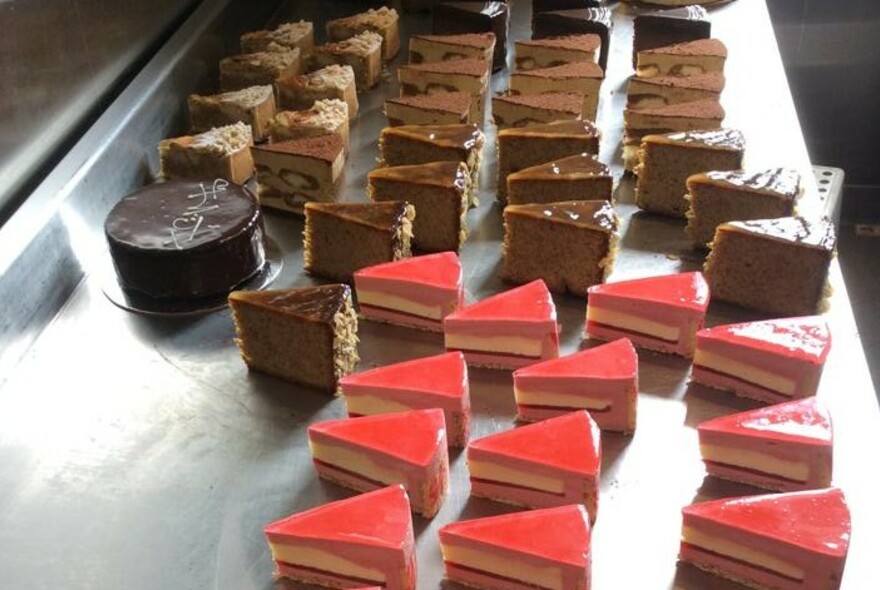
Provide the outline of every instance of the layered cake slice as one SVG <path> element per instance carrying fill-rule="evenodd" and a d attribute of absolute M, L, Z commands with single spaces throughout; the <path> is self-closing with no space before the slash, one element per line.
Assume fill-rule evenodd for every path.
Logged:
<path fill-rule="evenodd" d="M 587 101 L 583 95 L 575 93 L 543 93 L 545 94 L 523 95 L 504 94 L 493 96 L 492 101 L 492 116 L 496 125 L 500 129 L 508 127 L 522 127 L 562 120 L 577 120 L 583 118 L 588 107 Z"/>
<path fill-rule="evenodd" d="M 625 337 L 609 343 L 584 350 L 568 356 L 535 364 L 515 371 L 513 375 L 518 420 L 531 422 L 543 420 L 581 409 L 588 410 L 600 429 L 628 433 L 634 432 L 636 426 L 638 383 L 638 360 L 636 352 L 630 340 Z"/>
<path fill-rule="evenodd" d="M 312 22 L 302 21 L 284 23 L 272 30 L 264 30 L 248 32 L 241 35 L 240 40 L 242 53 L 252 53 L 266 51 L 275 46 L 284 47 L 290 49 L 298 48 L 303 56 L 311 55 L 314 45 L 314 28 Z"/>
<path fill-rule="evenodd" d="M 272 142 L 277 142 L 329 134 L 338 134 L 342 141 L 347 154 L 350 146 L 349 112 L 347 103 L 338 99 L 324 99 L 316 101 L 310 108 L 297 111 L 282 111 L 276 114 L 269 125 L 269 137 Z"/>
<path fill-rule="evenodd" d="M 388 485 L 402 484 L 410 497 L 412 510 L 430 519 L 436 514 L 445 498 L 449 475 L 447 440 L 443 410 L 436 408 L 326 421 L 313 424 L 308 428 L 309 443 L 315 467 L 320 477 L 342 486 L 362 492 L 381 488 Z"/>
<path fill-rule="evenodd" d="M 335 200 L 336 189 L 345 161 L 343 140 L 336 133 L 254 146 L 251 151 L 256 166 L 258 190 L 261 205 L 302 214 L 303 204 L 310 201 L 331 202 Z"/>
<path fill-rule="evenodd" d="M 542 204 L 508 205 L 503 212 L 505 232 L 503 247 L 502 279 L 519 284 L 542 278 L 551 291 L 562 294 L 567 292 L 579 297 L 585 297 L 589 287 L 604 282 L 612 268 L 617 248 L 618 218 L 610 201 L 568 201 Z"/>
<path fill-rule="evenodd" d="M 544 68 L 520 71 L 510 75 L 510 94 L 574 93 L 582 94 L 584 103 L 582 114 L 585 119 L 596 120 L 601 85 L 604 78 L 604 72 L 597 64 L 587 61 Z"/>
<path fill-rule="evenodd" d="M 389 61 L 396 56 L 400 48 L 399 19 L 397 11 L 393 8 L 383 6 L 377 9 L 369 9 L 365 12 L 329 21 L 326 25 L 327 38 L 331 41 L 341 41 L 354 37 L 359 34 L 368 31 L 374 32 L 382 37 L 382 61 Z"/>
<path fill-rule="evenodd" d="M 794 491 L 830 487 L 832 476 L 833 433 L 830 415 L 815 396 L 714 419 L 699 424 L 698 429 L 701 455 L 708 473 L 713 476 L 776 491 Z"/>
<path fill-rule="evenodd" d="M 394 201 L 404 194 L 415 209 L 416 216 L 413 222 L 413 248 L 421 252 L 440 252 L 449 251 L 458 252 L 467 236 L 466 214 L 470 203 L 476 201 L 475 192 L 467 166 L 462 162 L 431 162 L 424 164 L 376 168 L 367 175 L 367 195 L 374 201 Z"/>
<path fill-rule="evenodd" d="M 396 98 L 387 99 L 384 104 L 384 111 L 390 126 L 411 125 L 436 125 L 480 123 L 481 120 L 471 121 L 470 115 L 471 111 L 472 98 L 470 94 L 462 92 L 439 92 L 439 93 L 404 96 Z"/>
<path fill-rule="evenodd" d="M 402 201 L 373 203 L 331 203 L 309 202 L 304 206 L 305 224 L 303 235 L 304 270 L 311 274 L 333 280 L 349 282 L 357 270 L 378 264 L 408 258 L 411 254 L 412 221 L 415 214 L 412 206 Z"/>
<path fill-rule="evenodd" d="M 723 42 L 717 39 L 703 39 L 699 40 L 640 51 L 637 56 L 636 75 L 641 78 L 648 78 L 658 76 L 690 76 L 715 72 L 719 73 L 723 72 L 727 54 L 727 49 Z"/>
<path fill-rule="evenodd" d="M 440 544 L 447 578 L 451 581 L 467 586 L 489 590 L 522 590 L 538 588 L 549 590 L 589 590 L 591 575 L 591 533 L 588 515 L 582 504 L 533 510 L 450 523 L 439 530 Z"/>
<path fill-rule="evenodd" d="M 633 41 L 632 62 L 633 68 L 637 66 L 638 52 L 666 46 L 703 39 L 708 39 L 711 35 L 711 24 L 707 12 L 703 7 L 696 5 L 664 10 L 660 10 L 641 13 L 636 15 L 633 22 Z"/>
<path fill-rule="evenodd" d="M 703 100 L 711 100 L 718 101 L 725 84 L 725 79 L 721 72 L 682 77 L 663 76 L 647 78 L 631 77 L 627 86 L 627 108 L 634 109 L 661 107 L 667 105 L 684 103 Z"/>
<path fill-rule="evenodd" d="M 275 115 L 274 89 L 271 85 L 252 87 L 236 91 L 209 96 L 191 95 L 187 98 L 192 130 L 196 134 L 216 128 L 241 122 L 250 125 L 254 141 L 260 142 L 267 138 L 270 122 Z"/>
<path fill-rule="evenodd" d="M 409 63 L 416 64 L 462 59 L 481 59 L 487 62 L 492 62 L 496 43 L 495 33 L 487 32 L 485 33 L 475 33 L 440 35 L 414 35 L 410 37 L 409 46 Z"/>
<path fill-rule="evenodd" d="M 546 163 L 520 170 L 507 176 L 507 200 L 511 204 L 543 203 L 547 204 L 563 201 L 586 200 L 611 200 L 613 179 L 610 168 L 598 160 L 595 155 L 583 153 L 553 160 Z"/>
<path fill-rule="evenodd" d="M 601 48 L 598 62 L 603 71 L 607 71 L 608 58 L 610 51 L 610 33 L 612 26 L 612 14 L 609 8 L 603 6 L 602 7 L 562 10 L 537 13 L 533 15 L 532 24 L 533 39 L 539 39 L 564 36 L 590 34 L 597 35 L 601 41 Z"/>
<path fill-rule="evenodd" d="M 559 357 L 558 329 L 555 305 L 545 283 L 540 279 L 527 284 L 489 297 L 444 317 L 445 342 L 447 350 L 462 351 L 469 364 L 494 368 L 507 368 L 514 369 L 540 361 Z"/>
<path fill-rule="evenodd" d="M 718 226 L 729 221 L 741 221 L 791 216 L 794 212 L 797 200 L 801 192 L 799 172 L 784 168 L 772 168 L 758 171 L 710 171 L 689 176 L 686 182 L 689 206 L 687 212 L 688 223 L 686 231 L 696 246 L 705 247 L 711 242 Z"/>
<path fill-rule="evenodd" d="M 656 213 L 677 217 L 685 217 L 688 207 L 686 181 L 691 175 L 710 170 L 734 170 L 742 168 L 745 145 L 745 141 L 741 131 L 730 129 L 716 129 L 657 135 L 649 135 L 643 138 L 635 171 L 638 177 L 635 189 L 636 203 L 639 208 Z"/>
<path fill-rule="evenodd" d="M 271 85 L 279 78 L 297 75 L 301 70 L 301 54 L 299 48 L 287 49 L 275 46 L 266 51 L 230 56 L 222 59 L 219 64 L 220 88 L 225 92 L 239 90 L 254 86 Z"/>
<path fill-rule="evenodd" d="M 582 34 L 580 35 L 570 35 L 552 38 L 542 38 L 515 42 L 515 63 L 518 71 L 522 71 L 540 68 L 552 67 L 571 63 L 598 62 L 598 53 L 601 46 L 601 40 L 598 35 L 590 34 Z"/>
<path fill-rule="evenodd" d="M 627 336 L 636 346 L 661 352 L 676 354 L 689 358 L 694 356 L 697 331 L 702 328 L 709 301 L 709 288 L 702 274 L 698 272 L 691 272 L 659 276 L 597 285 L 589 289 L 586 328 L 588 337 L 611 341 Z"/>
<path fill-rule="evenodd" d="M 231 125 L 211 129 L 205 132 L 190 136 L 184 136 L 162 140 L 158 146 L 160 165 L 160 175 L 168 180 L 202 180 L 220 178 L 239 185 L 244 184 L 254 173 L 254 162 L 252 158 L 250 148 L 253 144 L 251 128 L 244 123 L 238 122 Z"/>
<path fill-rule="evenodd" d="M 443 318 L 461 307 L 464 295 L 462 269 L 457 254 L 450 252 L 419 256 L 364 268 L 354 273 L 354 282 L 361 316 L 368 319 L 440 332 L 443 327 Z"/>
<path fill-rule="evenodd" d="M 779 218 L 726 223 L 718 227 L 704 269 L 713 293 L 720 300 L 769 313 L 792 316 L 813 314 L 824 310 L 830 290 L 828 283 L 828 272 L 831 261 L 835 255 L 836 235 L 833 223 L 827 218 L 812 220 L 800 217 Z"/>
<path fill-rule="evenodd" d="M 439 92 L 465 92 L 473 98 L 469 115 L 471 121 L 479 122 L 483 121 L 485 98 L 488 90 L 489 72 L 489 63 L 481 59 L 463 59 L 398 66 L 397 74 L 402 96 L 428 94 Z"/>
<path fill-rule="evenodd" d="M 368 30 L 341 41 L 333 42 L 315 47 L 311 60 L 314 67 L 321 68 L 333 65 L 347 65 L 352 68 L 355 78 L 356 88 L 361 91 L 375 87 L 381 79 L 383 37 L 377 33 Z"/>
<path fill-rule="evenodd" d="M 698 331 L 692 378 L 696 382 L 767 403 L 772 403 L 816 395 L 826 358 L 831 348 L 831 336 L 826 320 L 820 316 L 778 319 L 718 326 Z"/>
<path fill-rule="evenodd" d="M 528 508 L 546 508 L 571 504 L 585 504 L 591 524 L 595 522 L 597 514 L 601 459 L 601 441 L 599 429 L 587 411 L 579 410 L 532 424 L 493 434 L 471 442 L 467 449 L 467 461 L 472 495 Z"/>
<path fill-rule="evenodd" d="M 309 109 L 317 101 L 327 99 L 337 99 L 346 103 L 348 107 L 348 115 L 350 120 L 357 117 L 359 107 L 354 70 L 348 65 L 331 65 L 303 75 L 283 77 L 277 80 L 275 84 L 278 109 L 293 110 L 300 110 Z"/>
<path fill-rule="evenodd" d="M 444 413 L 449 446 L 464 448 L 467 444 L 470 428 L 470 404 L 467 368 L 463 355 L 458 351 L 389 365 L 350 375 L 340 380 L 340 388 L 350 417 L 355 417 L 420 409 L 441 408 Z"/>
<path fill-rule="evenodd" d="M 319 506 L 269 524 L 264 529 L 278 575 L 305 583 L 334 588 L 357 588 L 372 584 L 390 590 L 414 590 L 416 585 L 416 559 L 410 502 L 402 486 L 396 485 Z"/>
<path fill-rule="evenodd" d="M 432 2 L 432 31 L 435 35 L 442 34 L 491 33 L 495 36 L 493 56 L 490 61 L 493 70 L 500 70 L 506 66 L 508 28 L 509 24 L 509 8 L 506 2 L 500 1 L 479 1 L 470 0 L 459 2 Z"/>
<path fill-rule="evenodd" d="M 325 285 L 325 286 L 263 291 L 236 291 L 229 294 L 229 303 L 235 325 L 236 341 L 245 362 L 250 369 L 267 373 L 286 380 L 335 393 L 338 380 L 353 370 L 359 360 L 357 350 L 357 317 L 352 305 L 350 288 L 345 285 Z"/>
<path fill-rule="evenodd" d="M 843 492 L 835 487 L 821 490 L 771 494 L 718 500 L 694 504 L 683 509 L 683 524 L 679 559 L 711 573 L 758 589 L 790 590 L 839 588 L 844 571 L 851 531 L 850 513 Z"/>

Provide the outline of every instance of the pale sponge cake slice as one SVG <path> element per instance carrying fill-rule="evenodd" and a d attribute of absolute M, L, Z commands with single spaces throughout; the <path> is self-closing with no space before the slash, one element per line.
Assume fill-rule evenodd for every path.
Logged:
<path fill-rule="evenodd" d="M 595 155 L 584 153 L 557 159 L 512 173 L 507 178 L 507 195 L 509 204 L 550 203 L 565 201 L 573 201 L 612 200 L 612 188 L 613 180 L 610 168 L 598 160 Z"/>

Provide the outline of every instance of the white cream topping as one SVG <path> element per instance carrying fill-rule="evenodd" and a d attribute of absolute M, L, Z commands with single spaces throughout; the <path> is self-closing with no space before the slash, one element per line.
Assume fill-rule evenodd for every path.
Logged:
<path fill-rule="evenodd" d="M 709 551 L 777 572 L 785 576 L 802 581 L 805 575 L 804 570 L 786 561 L 763 552 L 744 545 L 723 539 L 698 531 L 691 527 L 684 526 L 682 530 L 682 538 L 684 542 Z"/>
<path fill-rule="evenodd" d="M 323 444 L 310 440 L 309 444 L 314 458 L 322 462 L 362 475 L 367 478 L 389 484 L 398 483 L 405 483 L 406 479 L 403 475 L 381 466 L 362 454 L 339 446 Z"/>
<path fill-rule="evenodd" d="M 445 337 L 446 348 L 467 351 L 495 353 L 503 353 L 534 357 L 540 357 L 542 353 L 543 338 L 534 339 L 517 336 L 490 336 L 486 337 L 446 332 Z"/>
<path fill-rule="evenodd" d="M 474 478 L 494 481 L 532 488 L 552 493 L 560 494 L 564 493 L 564 483 L 561 479 L 526 472 L 521 470 L 488 462 L 469 459 L 467 463 L 470 475 Z"/>
<path fill-rule="evenodd" d="M 694 364 L 728 375 L 741 378 L 749 382 L 757 384 L 768 389 L 788 395 L 793 395 L 798 384 L 793 380 L 756 367 L 751 365 L 730 359 L 718 354 L 699 349 L 695 351 Z"/>
<path fill-rule="evenodd" d="M 338 554 L 326 552 L 318 549 L 291 544 L 269 543 L 274 560 L 297 566 L 307 567 L 345 576 L 372 580 L 378 582 L 386 582 L 386 576 L 382 571 L 362 566 L 345 559 Z"/>
<path fill-rule="evenodd" d="M 441 548 L 445 561 L 508 578 L 521 580 L 525 583 L 553 590 L 563 590 L 563 574 L 561 568 L 557 566 L 539 566 L 519 560 L 503 558 L 485 551 L 446 544 L 441 544 Z"/>
<path fill-rule="evenodd" d="M 798 461 L 792 461 L 771 457 L 763 453 L 755 451 L 731 448 L 717 445 L 700 444 L 701 457 L 709 461 L 755 470 L 801 482 L 806 482 L 809 474 L 809 468 L 806 462 Z"/>
<path fill-rule="evenodd" d="M 569 408 L 581 408 L 591 410 L 606 410 L 612 406 L 612 402 L 606 399 L 601 399 L 578 395 L 554 393 L 536 390 L 526 390 L 514 386 L 514 393 L 517 404 L 528 405 L 536 405 L 555 406 Z"/>
<path fill-rule="evenodd" d="M 400 311 L 409 314 L 436 320 L 442 319 L 442 307 L 425 305 L 417 302 L 394 295 L 377 291 L 358 289 L 357 294 L 358 302 L 367 305 L 395 311 Z"/>
<path fill-rule="evenodd" d="M 678 342 L 680 335 L 680 327 L 650 320 L 627 313 L 605 309 L 588 304 L 587 313 L 587 320 L 613 327 L 648 335 L 672 342 Z"/>

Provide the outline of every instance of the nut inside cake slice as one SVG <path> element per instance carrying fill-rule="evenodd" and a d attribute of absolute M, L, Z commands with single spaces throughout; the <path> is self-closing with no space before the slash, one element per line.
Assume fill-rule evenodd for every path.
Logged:
<path fill-rule="evenodd" d="M 704 74 L 712 72 L 721 73 L 723 71 L 727 55 L 727 49 L 723 42 L 717 39 L 705 39 L 640 51 L 637 56 L 636 75 L 642 78 L 648 78 L 658 76 L 688 76 Z"/>
<path fill-rule="evenodd" d="M 220 86 L 223 91 L 233 91 L 261 85 L 272 85 L 278 78 L 300 74 L 301 68 L 301 54 L 298 48 L 289 49 L 278 46 L 272 46 L 267 51 L 230 56 L 221 60 L 219 66 Z"/>
<path fill-rule="evenodd" d="M 221 178 L 237 184 L 244 184 L 254 173 L 254 164 L 250 150 L 253 140 L 250 126 L 239 122 L 234 124 L 211 129 L 205 132 L 190 136 L 182 136 L 161 141 L 158 146 L 160 162 L 160 175 L 169 180 L 203 180 L 207 178 Z"/>
<path fill-rule="evenodd" d="M 582 114 L 583 118 L 596 120 L 601 85 L 604 78 L 604 73 L 598 65 L 592 62 L 580 62 L 545 68 L 527 70 L 515 73 L 510 76 L 510 94 L 577 93 L 584 96 L 584 104 Z"/>
<path fill-rule="evenodd" d="M 311 60 L 314 67 L 320 68 L 332 65 L 349 65 L 353 69 L 357 89 L 361 91 L 375 87 L 381 79 L 383 37 L 377 33 L 368 30 L 344 40 L 330 43 L 315 47 Z"/>
<path fill-rule="evenodd" d="M 237 91 L 206 96 L 192 94 L 188 98 L 188 107 L 190 115 L 192 132 L 197 133 L 204 132 L 214 128 L 242 122 L 250 126 L 254 141 L 260 142 L 266 139 L 269 133 L 269 127 L 276 110 L 273 87 L 269 85 L 251 87 Z"/>
<path fill-rule="evenodd" d="M 631 77 L 627 86 L 627 108 L 635 109 L 660 107 L 671 104 L 677 104 L 702 100 L 718 100 L 725 85 L 724 75 L 720 73 L 711 73 L 682 77 L 674 77 L 668 76 L 647 78 Z"/>
<path fill-rule="evenodd" d="M 302 20 L 301 21 L 284 23 L 272 30 L 253 31 L 242 34 L 240 40 L 242 53 L 254 53 L 268 50 L 274 45 L 291 49 L 298 48 L 303 56 L 311 55 L 314 45 L 314 30 L 313 23 Z"/>
<path fill-rule="evenodd" d="M 437 62 L 403 65 L 398 68 L 397 74 L 402 96 L 425 94 L 440 92 L 464 92 L 470 94 L 472 98 L 470 117 L 472 121 L 481 122 L 483 119 L 485 99 L 487 93 L 490 70 L 489 63 L 481 59 L 461 59 Z"/>
<path fill-rule="evenodd" d="M 557 159 L 512 173 L 507 178 L 507 196 L 509 204 L 550 203 L 579 200 L 590 201 L 598 200 L 611 201 L 613 180 L 610 168 L 601 162 L 593 154 L 584 153 Z"/>
<path fill-rule="evenodd" d="M 436 125 L 478 123 L 482 121 L 470 121 L 472 98 L 470 94 L 462 92 L 437 92 L 439 93 L 406 96 L 388 99 L 384 102 L 384 111 L 390 126 L 411 125 Z"/>
<path fill-rule="evenodd" d="M 280 78 L 275 82 L 277 103 L 278 109 L 293 110 L 300 110 L 309 109 L 317 101 L 325 99 L 338 99 L 344 101 L 348 107 L 348 115 L 350 120 L 357 117 L 359 106 L 354 71 L 350 65 L 331 65 L 306 74 Z"/>
<path fill-rule="evenodd" d="M 601 46 L 601 38 L 597 35 L 589 34 L 571 35 L 551 38 L 524 40 L 515 42 L 515 63 L 518 71 L 522 71 L 540 68 L 552 67 L 572 63 L 589 62 L 598 63 L 598 53 Z"/>
<path fill-rule="evenodd" d="M 287 140 L 318 136 L 328 134 L 338 134 L 342 140 L 347 154 L 350 144 L 349 112 L 347 103 L 338 99 L 317 100 L 309 109 L 293 111 L 282 111 L 276 114 L 269 124 L 269 137 L 272 142 L 279 142 Z"/>
<path fill-rule="evenodd" d="M 409 63 L 414 64 L 444 61 L 458 59 L 481 59 L 487 62 L 492 62 L 496 41 L 495 33 L 489 32 L 475 33 L 440 35 L 414 35 L 410 37 L 409 46 Z"/>
<path fill-rule="evenodd" d="M 382 61 L 389 61 L 395 57 L 400 50 L 399 16 L 396 9 L 383 6 L 377 9 L 369 9 L 365 12 L 333 20 L 327 22 L 326 29 L 328 40 L 333 41 L 340 41 L 348 39 L 366 31 L 371 31 L 378 34 L 382 37 Z"/>
<path fill-rule="evenodd" d="M 583 118 L 589 106 L 588 101 L 583 94 L 554 92 L 541 94 L 525 95 L 497 95 L 492 98 L 492 115 L 495 123 L 499 129 L 510 127 L 525 127 L 530 125 L 546 123 L 561 120 L 575 120 Z"/>

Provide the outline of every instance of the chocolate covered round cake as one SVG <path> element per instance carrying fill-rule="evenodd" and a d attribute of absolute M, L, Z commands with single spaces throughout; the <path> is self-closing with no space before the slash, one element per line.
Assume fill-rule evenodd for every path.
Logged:
<path fill-rule="evenodd" d="M 256 197 L 246 189 L 221 179 L 211 181 L 193 182 L 166 182 L 147 186 L 121 199 L 111 211 L 105 222 L 105 232 L 120 284 L 124 289 L 163 299 L 191 299 L 223 295 L 261 270 L 266 260 L 265 246 L 266 241 L 261 212 Z"/>

